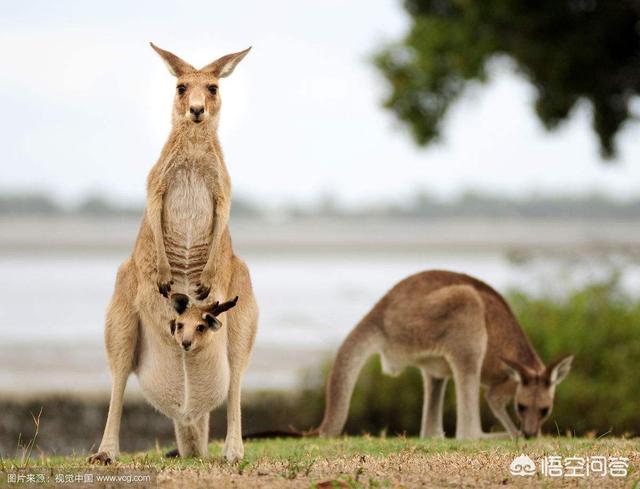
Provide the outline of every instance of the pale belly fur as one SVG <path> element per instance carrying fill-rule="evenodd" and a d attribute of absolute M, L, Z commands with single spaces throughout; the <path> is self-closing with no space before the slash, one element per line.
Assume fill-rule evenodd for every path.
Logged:
<path fill-rule="evenodd" d="M 389 375 L 396 376 L 400 374 L 404 369 L 410 366 L 414 366 L 425 370 L 430 375 L 437 378 L 449 378 L 452 374 L 449 364 L 442 352 L 437 349 L 409 352 L 399 349 L 383 347 L 380 353 L 383 372 Z"/>
<path fill-rule="evenodd" d="M 166 252 L 172 272 L 173 285 L 172 290 L 176 292 L 188 293 L 194 289 L 195 284 L 199 282 L 201 273 L 207 261 L 212 234 L 213 220 L 213 204 L 210 192 L 201 176 L 188 169 L 178 169 L 165 197 L 163 215 L 163 227 Z"/>
<path fill-rule="evenodd" d="M 136 371 L 142 393 L 157 409 L 167 416 L 188 424 L 221 404 L 226 398 L 229 382 L 229 369 L 225 341 L 217 342 L 200 351 L 184 353 L 171 337 L 163 337 L 152 329 L 143 328 Z M 208 258 L 213 222 L 213 205 L 212 198 L 203 178 L 187 168 L 177 170 L 165 195 L 163 213 L 163 229 L 166 253 L 170 264 L 173 282 L 172 292 L 192 294 Z"/>
<path fill-rule="evenodd" d="M 222 404 L 226 398 L 229 385 L 229 366 L 224 342 L 217 343 L 199 351 L 183 353 L 177 344 L 167 346 L 163 339 L 143 332 L 136 373 L 138 377 L 141 390 L 146 399 L 163 414 L 184 424 L 191 424 L 203 415 Z"/>

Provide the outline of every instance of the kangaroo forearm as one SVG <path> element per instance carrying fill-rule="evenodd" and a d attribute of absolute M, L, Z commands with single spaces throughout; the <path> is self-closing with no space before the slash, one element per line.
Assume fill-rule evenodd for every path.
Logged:
<path fill-rule="evenodd" d="M 214 223 L 212 233 L 212 237 L 207 262 L 205 268 L 210 271 L 215 271 L 216 265 L 216 258 L 219 254 L 220 249 L 224 232 L 227 227 L 229 218 L 230 207 L 226 201 L 224 201 L 217 205 L 214 211 Z"/>
<path fill-rule="evenodd" d="M 149 225 L 151 229 L 154 241 L 156 251 L 156 255 L 158 264 L 164 264 L 168 263 L 166 252 L 162 227 L 162 209 L 161 205 L 155 204 L 149 207 L 147 214 Z"/>

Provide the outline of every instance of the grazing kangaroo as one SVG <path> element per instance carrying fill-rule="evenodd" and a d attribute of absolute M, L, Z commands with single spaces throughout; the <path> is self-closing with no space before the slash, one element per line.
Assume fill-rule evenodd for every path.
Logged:
<path fill-rule="evenodd" d="M 109 464 L 119 453 L 119 434 L 124 391 L 129 374 L 134 371 L 139 379 L 140 389 L 150 403 L 173 420 L 181 456 L 205 456 L 210 411 L 227 399 L 227 432 L 224 453 L 227 460 L 235 461 L 244 457 L 241 431 L 241 379 L 250 357 L 256 333 L 258 312 L 247 267 L 233 252 L 228 226 L 231 191 L 230 180 L 224 161 L 217 135 L 220 108 L 219 79 L 230 75 L 249 50 L 227 55 L 198 70 L 176 56 L 151 44 L 177 79 L 172 116 L 172 129 L 158 161 L 149 174 L 146 208 L 132 256 L 121 265 L 117 275 L 114 293 L 107 311 L 105 334 L 107 355 L 112 377 L 112 390 L 106 426 L 98 453 L 90 457 L 90 462 Z M 175 317 L 174 301 L 165 299 L 172 290 L 185 294 L 193 293 L 199 301 L 210 297 L 218 301 L 231 295 L 240 295 L 243 300 L 220 320 L 224 326 L 209 351 L 208 368 L 191 367 L 188 362 L 198 362 L 197 357 L 185 356 L 183 348 L 177 344 L 168 326 Z"/>
<path fill-rule="evenodd" d="M 457 407 L 456 437 L 464 440 L 503 434 L 483 434 L 480 421 L 479 396 L 481 385 L 487 388 L 485 397 L 493 413 L 513 438 L 520 434 L 506 410 L 508 401 L 515 396 L 516 413 L 521 422 L 521 430 L 525 437 L 538 435 L 542 425 L 551 412 L 556 385 L 567 376 L 573 356 L 564 357 L 545 368 L 504 298 L 487 284 L 467 275 L 446 271 L 426 271 L 406 278 L 391 289 L 373 308 L 346 338 L 339 350 L 327 384 L 325 414 L 319 430 L 320 437 L 339 436 L 347 419 L 351 396 L 360 370 L 368 357 L 378 351 L 381 355 L 383 371 L 397 376 L 407 365 L 420 368 L 424 381 L 424 399 L 420 437 L 444 436 L 442 418 L 445 387 L 449 376 L 454 378 Z"/>

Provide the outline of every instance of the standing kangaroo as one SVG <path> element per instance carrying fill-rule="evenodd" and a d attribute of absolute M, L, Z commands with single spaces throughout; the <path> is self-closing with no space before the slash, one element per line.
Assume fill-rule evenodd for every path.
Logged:
<path fill-rule="evenodd" d="M 504 298 L 488 285 L 470 276 L 446 271 L 426 271 L 406 278 L 391 289 L 373 308 L 346 338 L 339 350 L 327 384 L 325 414 L 319 430 L 320 436 L 336 436 L 341 433 L 347 418 L 351 395 L 360 370 L 368 357 L 377 351 L 381 354 L 383 371 L 396 376 L 407 366 L 417 366 L 421 371 L 424 382 L 424 400 L 420 437 L 443 436 L 443 402 L 446 383 L 449 377 L 454 377 L 457 408 L 456 438 L 473 439 L 500 434 L 483 435 L 480 422 L 479 393 L 481 385 L 487 388 L 485 397 L 493 413 L 513 438 L 520 434 L 505 408 L 511 398 L 515 397 L 516 412 L 521 422 L 521 430 L 525 437 L 536 436 L 551 412 L 556 385 L 567 376 L 573 356 L 564 357 L 545 368 Z"/>
<path fill-rule="evenodd" d="M 241 379 L 250 357 L 256 333 L 258 312 L 247 267 L 233 252 L 228 226 L 231 193 L 230 180 L 223 158 L 217 134 L 221 102 L 218 90 L 219 79 L 230 75 L 249 50 L 224 56 L 198 70 L 176 56 L 151 44 L 177 79 L 172 116 L 172 129 L 158 161 L 149 174 L 146 208 L 132 256 L 121 265 L 117 275 L 114 293 L 107 311 L 105 334 L 106 351 L 112 376 L 112 389 L 107 421 L 98 453 L 90 457 L 90 462 L 108 464 L 117 457 L 119 450 L 119 433 L 124 391 L 129 374 L 133 371 L 138 375 L 141 391 L 150 403 L 173 420 L 180 456 L 206 456 L 210 411 L 227 399 L 227 432 L 224 453 L 227 460 L 235 461 L 244 457 L 241 431 Z M 206 355 L 188 355 L 173 338 L 170 323 L 176 316 L 175 302 L 166 298 L 172 290 L 194 295 L 199 300 L 223 301 L 226 297 L 241 296 L 241 301 L 220 319 L 221 328 Z M 193 364 L 206 357 L 207 368 Z"/>

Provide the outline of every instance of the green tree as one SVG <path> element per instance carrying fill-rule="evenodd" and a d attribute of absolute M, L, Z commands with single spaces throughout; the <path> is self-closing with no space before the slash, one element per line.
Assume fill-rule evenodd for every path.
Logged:
<path fill-rule="evenodd" d="M 537 93 L 535 111 L 547 129 L 553 129 L 566 119 L 578 100 L 588 100 L 593 110 L 593 128 L 599 139 L 602 154 L 606 159 L 616 155 L 615 137 L 624 122 L 630 118 L 629 103 L 640 91 L 640 0 L 405 0 L 404 7 L 411 19 L 409 31 L 402 40 L 386 47 L 374 57 L 376 64 L 391 84 L 391 92 L 384 104 L 402 121 L 408 124 L 417 143 L 422 146 L 439 139 L 444 115 L 470 81 L 485 81 L 487 63 L 496 56 L 506 56 L 514 61 L 519 73 L 533 85 Z"/>

